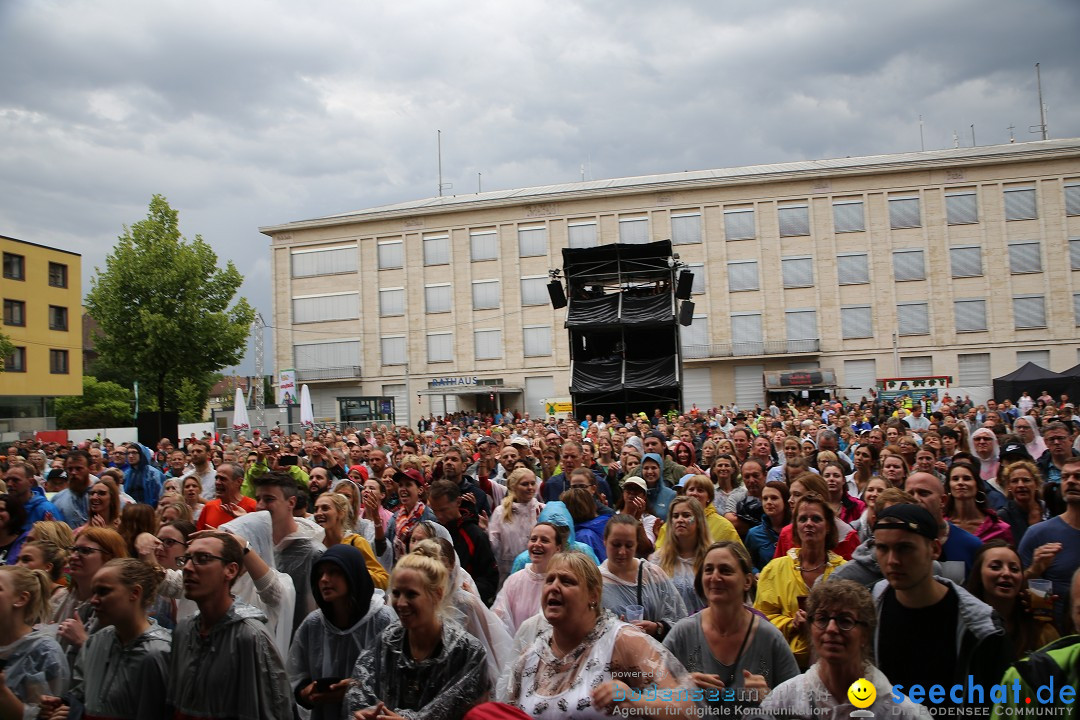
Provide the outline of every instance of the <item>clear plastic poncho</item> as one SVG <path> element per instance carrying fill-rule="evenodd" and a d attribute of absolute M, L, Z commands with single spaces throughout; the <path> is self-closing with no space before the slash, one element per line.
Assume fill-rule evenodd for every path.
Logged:
<path fill-rule="evenodd" d="M 220 526 L 221 531 L 232 533 L 248 541 L 252 549 L 269 567 L 268 573 L 256 583 L 247 572 L 243 573 L 235 582 L 231 593 L 243 602 L 259 609 L 266 615 L 268 629 L 282 658 L 288 657 L 292 634 L 292 622 L 296 599 L 296 593 L 290 576 L 276 569 L 271 517 L 267 511 L 246 514 Z"/>

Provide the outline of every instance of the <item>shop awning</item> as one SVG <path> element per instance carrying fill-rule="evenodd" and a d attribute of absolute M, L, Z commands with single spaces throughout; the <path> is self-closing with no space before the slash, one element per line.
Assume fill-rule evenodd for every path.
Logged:
<path fill-rule="evenodd" d="M 813 389 L 830 388 L 836 386 L 836 379 L 834 370 L 825 368 L 809 370 L 768 371 L 764 372 L 765 389 L 772 392 L 783 391 L 796 391 L 806 389 Z"/>

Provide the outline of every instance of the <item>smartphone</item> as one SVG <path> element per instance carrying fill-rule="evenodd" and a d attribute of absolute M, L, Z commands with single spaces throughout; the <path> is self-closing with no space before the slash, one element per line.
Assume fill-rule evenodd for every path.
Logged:
<path fill-rule="evenodd" d="M 330 692 L 332 685 L 341 681 L 341 678 L 328 677 L 315 680 L 315 690 L 320 693 Z"/>
<path fill-rule="evenodd" d="M 279 467 L 294 466 L 298 464 L 298 455 L 280 455 L 278 459 L 277 463 Z"/>

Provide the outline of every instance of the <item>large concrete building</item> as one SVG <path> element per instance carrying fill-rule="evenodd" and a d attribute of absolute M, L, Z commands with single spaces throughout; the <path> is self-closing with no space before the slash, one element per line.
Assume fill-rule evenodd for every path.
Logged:
<path fill-rule="evenodd" d="M 295 368 L 297 382 L 311 386 L 316 417 L 345 418 L 351 397 L 395 397 L 398 421 L 465 408 L 513 407 L 538 414 L 543 398 L 568 396 L 569 362 L 564 310 L 553 310 L 547 296 L 548 269 L 561 267 L 561 249 L 617 242 L 638 243 L 671 238 L 681 259 L 695 271 L 693 325 L 682 330 L 685 405 L 751 404 L 765 400 L 764 371 L 814 368 L 833 369 L 841 395 L 858 398 L 881 377 L 948 375 L 954 386 L 987 396 L 992 379 L 1030 361 L 1059 371 L 1078 363 L 1080 294 L 1080 138 L 667 174 L 434 198 L 261 228 L 272 239 L 276 367 Z"/>
<path fill-rule="evenodd" d="M 52 400 L 59 396 L 81 395 L 82 391 L 82 359 L 81 255 L 0 235 L 3 266 L 0 293 L 3 297 L 3 332 L 14 344 L 14 353 L 5 359 L 4 372 L 0 373 L 0 432 L 47 429 L 41 419 L 52 417 Z"/>

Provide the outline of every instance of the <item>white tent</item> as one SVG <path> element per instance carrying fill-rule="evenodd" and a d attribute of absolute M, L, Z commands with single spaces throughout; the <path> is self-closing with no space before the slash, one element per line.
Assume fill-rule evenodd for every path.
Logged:
<path fill-rule="evenodd" d="M 251 429 L 245 398 L 241 388 L 237 387 L 234 406 L 233 429 L 238 432 L 245 432 Z"/>
<path fill-rule="evenodd" d="M 306 427 L 312 427 L 314 423 L 313 406 L 308 385 L 304 384 L 301 388 L 300 404 L 301 420 L 301 424 Z"/>

